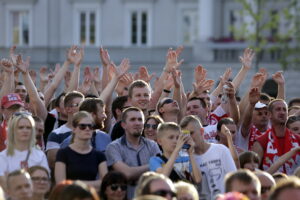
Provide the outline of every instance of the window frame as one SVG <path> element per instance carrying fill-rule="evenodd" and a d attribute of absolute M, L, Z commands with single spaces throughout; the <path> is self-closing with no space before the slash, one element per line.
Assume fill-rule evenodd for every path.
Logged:
<path fill-rule="evenodd" d="M 13 45 L 15 45 L 23 47 L 33 46 L 33 26 L 32 28 L 33 20 L 33 16 L 32 18 L 33 12 L 33 6 L 31 5 L 19 4 L 17 5 L 13 4 L 9 4 L 7 5 L 6 6 L 5 12 L 6 22 L 6 46 L 9 47 Z M 19 44 L 14 44 L 13 41 L 13 33 L 12 12 L 21 12 L 23 11 L 28 12 L 28 29 L 29 33 L 28 38 L 29 41 L 28 44 L 20 43 L 22 41 L 19 41 Z"/>

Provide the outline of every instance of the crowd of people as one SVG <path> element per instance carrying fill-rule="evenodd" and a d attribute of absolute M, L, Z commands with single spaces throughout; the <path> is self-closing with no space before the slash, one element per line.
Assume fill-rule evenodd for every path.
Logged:
<path fill-rule="evenodd" d="M 130 66 L 129 59 L 124 58 L 117 67 L 111 59 L 107 50 L 101 47 L 99 55 L 102 68 L 102 74 L 99 68 L 83 67 L 84 49 L 74 45 L 67 50 L 64 63 L 55 65 L 55 70 L 49 70 L 43 66 L 38 73 L 30 68 L 30 57 L 24 59 L 22 54 L 18 54 L 15 46 L 10 49 L 9 57 L 0 60 L 0 97 L 1 101 L 0 150 L 0 199 L 23 200 L 31 199 L 36 200 L 48 199 L 53 200 L 103 200 L 151 199 L 206 200 L 265 200 L 300 199 L 300 97 L 292 99 L 287 103 L 285 99 L 285 81 L 283 72 L 279 71 L 270 76 L 278 85 L 277 97 L 272 97 L 261 91 L 269 75 L 266 69 L 262 68 L 253 76 L 248 88 L 239 88 L 245 79 L 255 57 L 253 50 L 247 48 L 240 58 L 241 68 L 233 78 L 231 69 L 227 68 L 218 80 L 207 79 L 207 71 L 201 64 L 195 67 L 194 72 L 193 91 L 184 90 L 180 68 L 183 62 L 180 58 L 183 47 L 167 50 L 166 61 L 159 77 L 149 74 L 147 66 L 141 66 L 136 73 L 129 72 Z M 238 90 L 243 90 L 244 96 L 238 96 Z M 65 84 L 62 92 L 59 88 L 61 82 Z"/>

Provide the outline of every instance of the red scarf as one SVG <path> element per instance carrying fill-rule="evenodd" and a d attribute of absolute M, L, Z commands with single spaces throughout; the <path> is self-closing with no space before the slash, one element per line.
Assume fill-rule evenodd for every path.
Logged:
<path fill-rule="evenodd" d="M 249 132 L 249 136 L 248 149 L 251 150 L 254 143 L 257 139 L 257 138 L 265 133 L 266 132 L 262 132 L 257 129 L 255 125 L 252 125 Z"/>
<path fill-rule="evenodd" d="M 266 134 L 268 134 L 268 142 L 264 154 L 262 166 L 264 170 L 267 170 L 278 158 L 292 149 L 299 146 L 298 140 L 296 138 L 291 132 L 290 130 L 286 128 L 285 130 L 284 143 L 283 148 L 280 148 L 278 139 L 276 135 L 275 136 L 275 131 L 272 126 L 272 129 L 267 130 Z M 278 171 L 281 172 L 288 174 L 292 174 L 294 170 L 298 167 L 300 163 L 300 159 L 299 154 L 296 154 L 289 160 L 283 165 L 280 167 Z"/>

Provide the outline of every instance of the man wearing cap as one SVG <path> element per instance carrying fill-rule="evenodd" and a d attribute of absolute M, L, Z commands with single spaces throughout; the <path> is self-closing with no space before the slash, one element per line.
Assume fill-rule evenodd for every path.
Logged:
<path fill-rule="evenodd" d="M 244 117 L 242 120 L 241 130 L 241 134 L 242 138 L 240 137 L 238 142 L 240 145 L 246 149 L 250 150 L 252 147 L 257 138 L 262 135 L 267 131 L 269 122 L 269 118 L 268 114 L 267 105 L 259 101 L 260 97 L 260 93 L 257 88 L 252 88 L 249 93 L 249 103 L 246 109 Z"/>
<path fill-rule="evenodd" d="M 14 113 L 19 111 L 23 109 L 24 108 L 24 104 L 21 99 L 19 95 L 15 93 L 11 93 L 7 95 L 2 97 L 1 102 L 1 107 L 3 116 L 3 120 L 0 126 L 0 151 L 4 150 L 6 147 L 5 140 L 6 142 L 6 130 L 7 122 L 9 119 L 13 114 Z"/>
<path fill-rule="evenodd" d="M 286 126 L 286 124 L 288 113 L 287 105 L 285 101 L 281 99 L 275 99 L 270 102 L 268 106 L 268 115 L 270 116 L 271 128 L 268 129 L 265 134 L 257 138 L 253 145 L 252 150 L 258 154 L 262 169 L 265 170 L 269 169 L 281 156 L 295 148 L 300 147 L 300 136 L 292 133 Z M 300 153 L 297 153 L 280 167 L 278 171 L 285 173 L 289 175 L 293 173 L 296 168 L 300 165 Z"/>

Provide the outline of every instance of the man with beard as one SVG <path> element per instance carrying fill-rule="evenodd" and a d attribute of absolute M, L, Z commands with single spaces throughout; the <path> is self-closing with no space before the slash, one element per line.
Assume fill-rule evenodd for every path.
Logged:
<path fill-rule="evenodd" d="M 128 199 L 132 199 L 137 180 L 144 172 L 149 171 L 149 166 L 148 164 L 150 157 L 155 156 L 160 152 L 158 145 L 153 141 L 142 137 L 142 133 L 144 121 L 144 116 L 142 110 L 138 108 L 134 107 L 129 107 L 123 111 L 122 116 L 122 122 L 121 124 L 125 131 L 125 135 L 109 144 L 106 149 L 107 165 L 114 170 L 122 172 L 126 177 L 128 181 Z"/>
<path fill-rule="evenodd" d="M 286 127 L 287 115 L 287 105 L 285 101 L 281 99 L 275 99 L 269 103 L 268 108 L 268 115 L 270 116 L 271 126 L 264 135 L 260 136 L 254 144 L 253 147 L 253 151 L 259 155 L 262 170 L 267 170 L 279 157 L 295 148 L 299 146 L 300 142 L 300 137 L 294 134 Z M 279 169 L 279 171 L 288 174 L 292 174 L 295 169 L 299 166 L 300 162 L 299 153 L 298 153 L 289 160 L 282 165 Z"/>
<path fill-rule="evenodd" d="M 92 146 L 97 150 L 102 151 L 100 152 L 105 152 L 107 146 L 111 141 L 111 140 L 108 134 L 102 131 L 100 131 L 104 129 L 104 122 L 106 118 L 105 110 L 105 106 L 102 100 L 98 98 L 86 98 L 80 105 L 79 107 L 79 111 L 85 111 L 89 112 L 92 116 L 94 120 L 95 124 L 95 129 L 96 129 L 91 140 Z M 67 147 L 70 143 L 72 136 L 69 136 L 69 137 L 65 139 L 63 143 L 61 144 L 61 148 Z"/>

